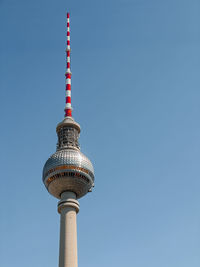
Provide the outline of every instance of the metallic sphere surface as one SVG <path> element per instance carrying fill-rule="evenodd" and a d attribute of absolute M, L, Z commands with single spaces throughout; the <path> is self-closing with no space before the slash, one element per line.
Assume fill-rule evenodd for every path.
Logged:
<path fill-rule="evenodd" d="M 91 191 L 94 184 L 94 171 L 93 166 L 90 160 L 81 152 L 77 149 L 61 149 L 56 152 L 52 155 L 50 157 L 45 164 L 43 170 L 43 181 L 48 191 L 53 195 L 59 199 L 63 191 L 71 191 L 75 192 L 78 199 L 88 193 L 86 192 Z"/>

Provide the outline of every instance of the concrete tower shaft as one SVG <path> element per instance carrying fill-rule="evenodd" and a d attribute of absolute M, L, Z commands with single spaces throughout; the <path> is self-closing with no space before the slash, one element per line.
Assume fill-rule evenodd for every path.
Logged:
<path fill-rule="evenodd" d="M 72 192 L 65 192 L 61 195 L 61 199 L 58 205 L 58 211 L 61 215 L 60 220 L 60 240 L 59 261 L 59 267 L 77 267 L 78 265 L 77 248 L 77 231 L 76 214 L 78 213 L 79 209 L 79 204 L 77 200 L 76 199 L 76 195 Z"/>

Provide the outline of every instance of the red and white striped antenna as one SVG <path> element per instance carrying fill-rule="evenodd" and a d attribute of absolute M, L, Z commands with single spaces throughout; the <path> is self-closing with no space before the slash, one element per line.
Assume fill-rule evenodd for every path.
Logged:
<path fill-rule="evenodd" d="M 66 79 L 66 98 L 65 113 L 65 117 L 72 117 L 72 113 L 71 98 L 71 77 L 70 60 L 70 51 L 71 53 L 70 44 L 70 16 L 68 12 L 67 15 L 67 40 L 66 57 L 66 71 L 65 75 Z"/>

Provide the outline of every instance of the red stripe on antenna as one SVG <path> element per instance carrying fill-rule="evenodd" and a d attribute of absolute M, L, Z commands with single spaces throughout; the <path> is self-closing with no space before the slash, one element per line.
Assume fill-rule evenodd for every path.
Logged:
<path fill-rule="evenodd" d="M 71 79 L 71 74 L 67 73 L 65 74 L 66 78 L 67 79 Z"/>
<path fill-rule="evenodd" d="M 71 103 L 71 97 L 66 97 L 66 103 Z"/>
<path fill-rule="evenodd" d="M 72 117 L 72 114 L 71 109 L 66 109 L 65 112 L 65 117 Z"/>

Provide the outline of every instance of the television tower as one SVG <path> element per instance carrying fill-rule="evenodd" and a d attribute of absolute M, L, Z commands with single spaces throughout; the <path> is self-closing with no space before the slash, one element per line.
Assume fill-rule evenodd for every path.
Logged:
<path fill-rule="evenodd" d="M 46 162 L 43 169 L 43 182 L 49 193 L 59 199 L 58 206 L 58 211 L 60 214 L 60 237 L 59 260 L 59 267 L 78 267 L 77 258 L 77 236 L 76 215 L 79 210 L 79 203 L 77 199 L 81 198 L 89 192 L 91 192 L 94 185 L 94 171 L 91 161 L 82 153 L 81 153 L 78 140 L 80 132 L 80 125 L 72 118 L 71 95 L 71 75 L 70 62 L 70 17 L 68 12 L 67 14 L 67 37 L 66 60 L 66 71 L 65 75 L 66 79 L 66 100 L 64 120 L 58 124 L 56 130 L 58 137 L 57 150 Z"/>

